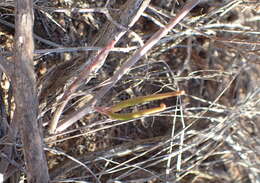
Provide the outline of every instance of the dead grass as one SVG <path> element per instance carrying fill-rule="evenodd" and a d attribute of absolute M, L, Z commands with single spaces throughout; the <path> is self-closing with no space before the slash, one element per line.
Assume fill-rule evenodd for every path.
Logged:
<path fill-rule="evenodd" d="M 188 95 L 163 101 L 168 105 L 167 111 L 148 117 L 127 121 L 119 121 L 111 120 L 94 112 L 90 113 L 60 134 L 50 136 L 46 133 L 45 138 L 48 148 L 46 148 L 51 177 L 54 182 L 136 182 L 191 182 L 195 183 L 204 182 L 249 182 L 256 183 L 260 181 L 260 132 L 260 78 L 260 51 L 259 26 L 260 3 L 256 1 L 228 0 L 206 1 L 195 8 L 186 18 L 165 37 L 116 84 L 102 99 L 100 106 L 109 106 L 127 98 L 184 89 Z M 106 15 L 99 9 L 105 7 L 105 1 L 59 0 L 55 1 L 35 1 L 35 41 L 36 45 L 35 56 L 35 68 L 38 75 L 38 83 L 40 94 L 41 119 L 45 123 L 51 120 L 58 101 L 69 82 L 61 77 L 71 71 L 73 64 L 83 63 L 89 52 L 82 51 L 83 47 L 95 50 L 105 45 L 91 45 L 94 38 L 108 20 Z M 89 83 L 80 88 L 81 94 L 69 102 L 63 113 L 63 117 L 72 114 L 87 103 L 90 99 L 86 93 L 91 95 L 97 91 L 105 80 L 110 77 L 133 53 L 132 49 L 137 49 L 162 26 L 184 5 L 184 1 L 177 2 L 170 0 L 155 1 L 151 2 L 143 15 L 131 29 L 133 32 L 125 35 L 116 45 L 115 51 L 111 52 L 103 66 Z M 11 44 L 13 44 L 13 1 L 0 2 L 0 28 L 1 54 L 12 56 Z M 95 13 L 72 13 L 68 11 L 53 12 L 59 8 L 90 8 Z M 112 19 L 117 10 L 125 1 L 111 1 Z M 5 88 L 2 83 L 1 95 L 6 96 L 11 88 Z M 156 103 L 137 107 L 129 110 L 151 107 L 160 104 Z M 59 46 L 69 48 L 58 53 Z"/>

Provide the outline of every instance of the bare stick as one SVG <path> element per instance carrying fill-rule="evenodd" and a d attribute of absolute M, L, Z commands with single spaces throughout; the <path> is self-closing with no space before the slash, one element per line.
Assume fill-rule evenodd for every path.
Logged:
<path fill-rule="evenodd" d="M 41 131 L 41 124 L 37 121 L 38 113 L 38 102 L 36 86 L 36 82 L 33 63 L 33 53 L 34 49 L 33 34 L 33 11 L 32 0 L 25 0 L 21 1 L 17 0 L 16 3 L 15 35 L 15 60 L 14 64 L 15 72 L 11 75 L 13 75 L 13 88 L 16 107 L 15 114 L 17 117 L 14 122 L 19 128 L 23 145 L 25 163 L 27 174 L 27 182 L 32 183 L 45 183 L 49 182 L 49 178 L 48 169 L 45 156 L 43 149 L 43 143 Z"/>
<path fill-rule="evenodd" d="M 143 47 L 136 51 L 132 57 L 124 63 L 120 69 L 106 82 L 105 86 L 100 89 L 90 103 L 85 106 L 81 108 L 76 112 L 71 115 L 66 119 L 62 122 L 62 123 L 57 129 L 58 132 L 62 131 L 71 125 L 84 116 L 92 111 L 92 107 L 97 104 L 100 100 L 116 83 L 123 75 L 127 73 L 132 66 L 143 56 L 163 37 L 177 24 L 199 3 L 200 3 L 200 0 L 193 0 L 189 2 L 188 2 L 177 15 L 176 17 L 171 19 L 169 24 L 164 27 L 160 29 L 147 41 Z"/>

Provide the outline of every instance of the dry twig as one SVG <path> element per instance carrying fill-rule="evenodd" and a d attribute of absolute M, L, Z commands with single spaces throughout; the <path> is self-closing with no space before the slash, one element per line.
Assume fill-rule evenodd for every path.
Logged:
<path fill-rule="evenodd" d="M 200 1 L 201 0 L 193 0 L 189 2 L 188 2 L 177 15 L 177 16 L 171 19 L 169 24 L 168 24 L 160 29 L 147 41 L 143 47 L 136 51 L 132 57 L 124 63 L 106 83 L 96 94 L 92 101 L 87 105 L 81 108 L 81 109 L 64 120 L 61 125 L 57 128 L 57 132 L 60 132 L 64 130 L 68 127 L 75 123 L 78 120 L 87 114 L 91 112 L 93 106 L 97 104 L 100 100 L 116 83 L 123 75 L 127 73 L 132 66 L 150 50 L 159 40 L 163 37 L 177 24 L 189 13 L 191 9 L 195 7 Z"/>

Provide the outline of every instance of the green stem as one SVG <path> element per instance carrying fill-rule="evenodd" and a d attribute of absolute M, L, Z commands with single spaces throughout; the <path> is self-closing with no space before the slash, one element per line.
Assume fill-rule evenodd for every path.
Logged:
<path fill-rule="evenodd" d="M 123 101 L 109 108 L 108 110 L 114 113 L 115 112 L 117 112 L 123 109 L 124 108 L 136 105 L 137 104 L 158 100 L 159 100 L 175 96 L 177 96 L 185 94 L 185 92 L 183 91 L 178 91 L 174 92 L 171 92 L 159 94 L 157 94 L 146 96 L 142 96 L 126 100 Z"/>
<path fill-rule="evenodd" d="M 127 113 L 121 114 L 119 113 L 107 112 L 107 114 L 111 119 L 122 120 L 129 120 L 141 117 L 145 115 L 153 114 L 159 112 L 164 111 L 166 109 L 166 105 L 162 103 L 160 106 L 161 107 L 158 107 L 142 110 L 135 112 L 131 113 Z"/>
<path fill-rule="evenodd" d="M 126 100 L 119 103 L 111 107 L 106 108 L 100 107 L 95 107 L 96 111 L 97 111 L 102 114 L 104 114 L 108 116 L 112 119 L 123 120 L 128 120 L 137 118 L 141 117 L 145 115 L 153 114 L 157 112 L 160 112 L 166 109 L 166 105 L 162 103 L 159 107 L 152 108 L 143 110 L 140 110 L 136 112 L 128 113 L 116 113 L 124 108 L 132 106 L 138 104 L 151 101 L 164 99 L 167 98 L 175 96 L 177 96 L 185 94 L 185 91 L 177 91 L 175 92 L 170 92 L 161 94 L 157 94 L 148 96 L 142 96 L 131 99 Z"/>

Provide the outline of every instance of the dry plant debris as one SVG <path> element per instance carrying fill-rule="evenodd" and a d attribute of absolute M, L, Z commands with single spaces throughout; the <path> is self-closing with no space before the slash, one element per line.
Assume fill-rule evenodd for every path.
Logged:
<path fill-rule="evenodd" d="M 33 2 L 34 16 L 34 55 L 33 60 L 38 98 L 33 100 L 39 104 L 38 122 L 42 124 L 44 145 L 51 182 L 105 182 L 109 183 L 122 182 L 126 183 L 189 182 L 195 183 L 204 182 L 223 182 L 260 183 L 260 177 L 260 25 L 260 2 L 256 0 L 184 0 L 108 0 L 104 1 L 84 0 L 38 0 Z M 19 70 L 13 70 L 14 48 L 16 43 L 15 36 L 15 16 L 16 3 L 11 0 L 2 0 L 0 4 L 0 74 L 1 78 L 0 93 L 0 179 L 11 182 L 30 181 L 25 167 L 26 155 L 25 147 L 15 119 L 17 86 L 13 81 L 13 74 Z M 157 113 L 123 121 L 110 119 L 94 110 L 97 106 L 107 107 L 138 96 L 148 96 L 154 94 L 178 91 L 184 90 L 186 95 L 162 100 L 168 108 Z M 165 28 L 189 3 L 199 4 L 194 8 L 173 28 L 146 51 L 143 57 L 133 61 L 133 57 L 145 47 L 152 37 Z M 139 110 L 146 110 L 160 105 L 155 101 L 139 106 L 134 106 L 123 109 L 122 113 L 132 113 Z M 52 121 L 56 122 L 52 130 L 48 129 Z"/>

